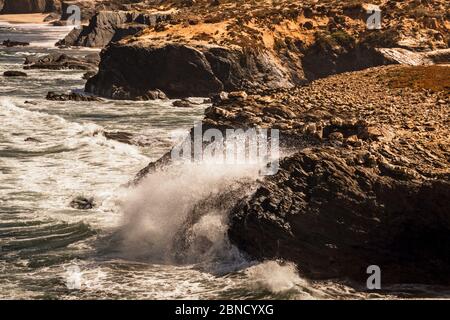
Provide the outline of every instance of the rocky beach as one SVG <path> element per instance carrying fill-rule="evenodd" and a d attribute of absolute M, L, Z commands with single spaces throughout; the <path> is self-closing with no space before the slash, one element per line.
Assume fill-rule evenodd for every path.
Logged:
<path fill-rule="evenodd" d="M 71 157 L 80 160 L 89 176 L 72 174 L 64 185 L 69 193 L 53 197 L 50 218 L 70 224 L 54 227 L 59 235 L 69 228 L 70 237 L 54 245 L 50 231 L 34 230 L 35 240 L 8 228 L 9 220 L 0 225 L 0 239 L 5 239 L 2 265 L 17 268 L 17 283 L 10 292 L 31 292 L 39 297 L 123 298 L 120 293 L 129 282 L 138 293 L 131 298 L 219 298 L 289 299 L 406 298 L 449 297 L 450 279 L 450 5 L 445 1 L 268 1 L 197 0 L 137 1 L 0 0 L 0 20 L 21 22 L 9 16 L 28 14 L 43 15 L 49 29 L 60 30 L 51 47 L 36 49 L 34 38 L 22 38 L 11 29 L 1 38 L 5 54 L 4 82 L 11 87 L 0 94 L 10 100 L 1 103 L 7 120 L 17 109 L 60 117 L 76 128 L 84 144 L 69 143 L 61 153 L 76 152 L 59 164 L 63 176 L 67 174 Z M 204 159 L 199 162 L 175 163 L 172 152 L 183 144 L 195 148 L 194 133 L 199 123 L 203 134 L 214 128 L 226 136 L 228 130 L 249 130 L 256 128 L 279 132 L 280 155 L 279 168 L 273 175 L 260 176 L 261 166 L 229 167 Z M 39 263 L 57 273 L 73 263 L 91 273 L 95 285 L 84 291 L 69 291 L 57 286 L 44 293 L 25 288 L 17 257 L 28 258 L 27 270 L 43 276 Z M 4 140 L 0 158 L 9 159 L 1 169 L 5 177 L 15 171 L 7 166 L 12 158 L 22 162 L 23 153 L 14 153 L 12 142 Z M 378 266 L 382 272 L 383 289 L 372 291 L 366 287 L 369 266 Z M 81 9 L 81 25 L 73 29 L 67 26 L 67 8 L 73 4 Z M 0 207 L 0 213 L 29 211 L 37 201 L 47 208 L 45 200 L 30 199 L 28 204 Z M 48 235 L 51 251 L 36 253 L 36 240 L 40 234 Z M 372 28 L 367 20 L 377 11 L 381 12 L 381 28 Z M 72 141 L 74 135 L 52 121 L 61 135 Z M 45 85 L 31 88 L 31 80 L 49 76 Z M 110 292 L 94 274 L 106 274 L 105 283 L 117 289 Z M 17 89 L 20 79 L 30 79 L 30 89 Z M 55 138 L 37 135 L 26 143 Z M 75 210 L 75 218 L 59 211 Z M 174 278 L 185 281 L 182 287 L 172 282 Z M 10 189 L 15 189 L 14 178 L 9 176 Z M 168 280 L 170 288 L 158 287 Z M 175 142 L 169 135 L 182 137 Z M 15 135 L 21 127 L 12 126 Z M 62 79 L 52 83 L 51 76 Z M 47 163 L 56 163 L 51 155 Z M 78 185 L 75 193 L 69 185 Z M 205 147 L 214 143 L 202 141 Z"/>

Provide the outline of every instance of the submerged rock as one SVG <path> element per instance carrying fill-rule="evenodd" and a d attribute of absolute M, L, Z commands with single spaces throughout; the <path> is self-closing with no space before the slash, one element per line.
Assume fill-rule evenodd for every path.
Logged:
<path fill-rule="evenodd" d="M 31 44 L 27 42 L 14 41 L 7 39 L 9 40 L 4 40 L 2 43 L 3 46 L 8 47 L 24 46 L 28 46 Z"/>
<path fill-rule="evenodd" d="M 18 71 L 6 71 L 2 74 L 6 77 L 25 77 L 28 75 L 24 72 Z"/>
<path fill-rule="evenodd" d="M 102 99 L 97 97 L 84 95 L 82 94 L 72 92 L 70 93 L 64 93 L 48 92 L 46 99 L 52 101 L 103 101 Z"/>
<path fill-rule="evenodd" d="M 23 140 L 26 142 L 33 142 L 38 143 L 43 142 L 39 139 L 31 137 L 27 137 L 27 138 Z"/>
<path fill-rule="evenodd" d="M 94 208 L 95 206 L 94 198 L 92 197 L 86 198 L 88 197 L 78 196 L 69 203 L 70 207 L 80 210 L 89 210 Z"/>
<path fill-rule="evenodd" d="M 133 144 L 134 144 L 132 140 L 133 138 L 133 134 L 126 132 L 120 131 L 116 131 L 118 132 L 104 132 L 104 136 L 108 139 L 114 140 L 119 142 L 132 145 Z"/>
<path fill-rule="evenodd" d="M 192 108 L 197 106 L 188 100 L 177 100 L 172 103 L 172 104 L 174 107 L 181 108 Z"/>
<path fill-rule="evenodd" d="M 96 70 L 97 66 L 99 62 L 99 55 L 96 53 L 89 54 L 83 57 L 70 56 L 63 53 L 52 53 L 43 57 L 27 57 L 24 64 L 25 64 L 24 69 L 44 69 L 59 70 L 64 69 L 87 70 L 92 71 Z"/>

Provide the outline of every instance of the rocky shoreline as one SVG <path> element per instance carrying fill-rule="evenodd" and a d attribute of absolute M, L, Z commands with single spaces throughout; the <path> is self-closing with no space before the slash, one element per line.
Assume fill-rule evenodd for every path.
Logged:
<path fill-rule="evenodd" d="M 346 278 L 361 286 L 367 277 L 366 268 L 371 265 L 378 265 L 383 269 L 383 283 L 420 283 L 449 285 L 450 260 L 448 254 L 450 247 L 450 177 L 449 164 L 450 154 L 448 133 L 450 96 L 450 66 L 409 67 L 403 66 L 388 66 L 337 75 L 315 81 L 309 85 L 289 90 L 276 90 L 265 95 L 250 95 L 240 99 L 216 99 L 214 105 L 207 110 L 203 123 L 204 129 L 251 128 L 255 127 L 279 129 L 284 153 L 278 174 L 254 182 L 255 192 L 236 201 L 230 212 L 229 239 L 240 249 L 256 260 L 279 259 L 295 262 L 302 275 L 314 279 Z M 151 164 L 138 175 L 137 182 L 150 172 L 170 167 L 170 152 L 158 161 Z"/>
<path fill-rule="evenodd" d="M 380 3 L 387 22 L 383 30 L 366 30 L 366 6 L 360 3 L 346 2 L 321 4 L 313 2 L 295 3 L 283 0 L 277 7 L 265 1 L 257 5 L 238 1 L 168 1 L 125 6 L 123 12 L 95 11 L 82 29 L 72 31 L 59 45 L 72 46 L 104 47 L 100 57 L 89 57 L 79 60 L 63 55 L 53 55 L 27 60 L 25 68 L 68 68 L 88 71 L 85 91 L 100 97 L 123 100 L 140 100 L 194 97 L 211 97 L 213 104 L 205 112 L 203 128 L 233 129 L 260 128 L 280 130 L 283 155 L 278 173 L 253 182 L 254 192 L 247 196 L 240 196 L 230 205 L 228 235 L 231 242 L 250 257 L 258 260 L 279 259 L 294 262 L 302 275 L 314 279 L 349 279 L 361 285 L 369 265 L 380 265 L 384 283 L 418 283 L 450 285 L 450 152 L 449 127 L 450 86 L 449 19 L 447 1 L 438 1 L 422 4 L 412 1 Z M 135 183 L 139 183 L 148 173 L 170 167 L 170 152 L 159 160 L 150 164 L 137 175 Z M 91 96 L 49 93 L 49 100 L 96 100 Z M 174 106 L 188 107 L 187 100 L 180 100 Z M 113 137 L 126 141 L 129 137 L 119 134 Z"/>

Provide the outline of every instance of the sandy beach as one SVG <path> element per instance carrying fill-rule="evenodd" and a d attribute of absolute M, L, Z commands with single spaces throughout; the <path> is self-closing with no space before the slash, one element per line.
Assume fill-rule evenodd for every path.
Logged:
<path fill-rule="evenodd" d="M 44 20 L 48 15 L 48 12 L 47 14 L 39 13 L 34 13 L 32 14 L 5 14 L 0 15 L 0 21 L 19 24 L 22 23 L 34 23 L 32 24 L 41 23 L 45 23 Z"/>

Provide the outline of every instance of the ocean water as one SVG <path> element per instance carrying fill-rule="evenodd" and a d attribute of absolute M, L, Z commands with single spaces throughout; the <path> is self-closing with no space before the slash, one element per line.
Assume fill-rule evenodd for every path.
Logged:
<path fill-rule="evenodd" d="M 44 99 L 48 91 L 84 90 L 83 72 L 69 70 L 26 70 L 28 78 L 0 78 L 0 299 L 316 299 L 338 299 L 434 296 L 434 288 L 394 287 L 381 294 L 358 291 L 340 281 L 314 282 L 301 278 L 292 263 L 276 261 L 256 262 L 250 260 L 229 243 L 227 236 L 227 210 L 206 201 L 223 192 L 235 192 L 244 184 L 252 184 L 257 178 L 259 169 L 256 165 L 226 169 L 208 161 L 198 164 L 184 164 L 163 172 L 152 173 L 138 187 L 127 187 L 128 183 L 140 169 L 170 150 L 173 143 L 170 136 L 185 134 L 202 116 L 207 103 L 191 109 L 173 108 L 170 101 L 152 101 L 52 102 Z M 90 53 L 88 49 L 56 49 L 53 44 L 68 32 L 69 28 L 32 25 L 11 25 L 4 23 L 0 25 L 0 41 L 8 39 L 32 42 L 28 48 L 0 48 L 0 74 L 7 70 L 22 70 L 24 58 L 29 55 L 41 55 L 57 50 L 79 55 Z M 106 139 L 104 132 L 122 131 L 132 134 L 136 146 Z M 77 196 L 94 197 L 95 208 L 91 210 L 72 209 L 69 204 Z M 190 219 L 193 211 L 201 214 L 195 219 Z"/>

